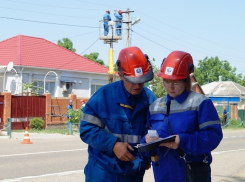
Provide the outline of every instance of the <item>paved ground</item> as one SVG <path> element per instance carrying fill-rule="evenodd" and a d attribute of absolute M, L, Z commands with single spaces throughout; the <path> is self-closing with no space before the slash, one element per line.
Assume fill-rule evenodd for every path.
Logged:
<path fill-rule="evenodd" d="M 86 150 L 80 150 L 86 148 L 86 144 L 81 142 L 78 135 L 68 136 L 70 135 L 52 134 L 44 134 L 30 133 L 30 137 L 34 144 L 32 145 L 20 145 L 20 143 L 23 139 L 25 133 L 17 133 L 13 132 L 11 141 L 8 136 L 1 136 L 0 137 L 0 142 L 3 146 L 7 146 L 7 149 L 0 150 L 1 165 L 4 161 L 13 163 L 6 166 L 0 165 L 0 181 L 3 182 L 17 181 L 34 182 L 44 182 L 48 181 L 53 182 L 61 182 L 70 181 L 74 182 L 79 181 L 84 181 L 83 167 L 86 163 L 87 154 Z M 213 151 L 212 176 L 212 182 L 245 182 L 245 130 L 224 130 L 224 137 L 218 148 Z M 35 162 L 43 164 L 43 166 L 34 167 L 37 170 L 33 170 L 36 174 L 30 172 L 20 176 L 22 177 L 14 177 L 11 173 L 16 173 L 24 169 L 20 169 L 23 164 L 22 160 L 25 161 L 29 161 L 29 167 L 31 164 L 35 166 Z M 45 163 L 49 167 L 54 163 L 58 163 L 58 161 L 64 162 L 56 165 L 58 166 L 62 164 L 62 170 L 57 167 L 57 171 L 46 171 Z M 154 180 L 152 169 L 146 171 L 144 182 L 153 182 Z M 48 151 L 44 154 L 36 155 L 36 158 L 22 155 L 31 151 L 33 153 L 43 151 Z M 10 179 L 1 181 L 1 173 L 5 171 L 10 173 L 10 177 L 2 179 Z M 82 160 L 77 161 L 77 167 L 74 166 L 77 156 L 81 156 L 81 152 L 84 155 Z M 7 154 L 20 154 L 20 156 L 15 158 L 9 157 L 3 157 Z M 76 149 L 77 147 L 80 151 L 74 152 L 69 151 L 66 149 Z M 75 158 L 65 161 L 65 157 L 73 155 L 71 156 Z M 60 150 L 58 153 L 54 153 L 48 154 L 49 151 Z M 73 163 L 74 169 L 68 168 L 70 164 L 68 163 Z M 55 155 L 57 161 L 52 161 Z M 6 135 L 6 131 L 2 133 Z M 63 145 L 61 147 L 61 141 Z M 67 169 L 63 168 L 67 166 Z"/>

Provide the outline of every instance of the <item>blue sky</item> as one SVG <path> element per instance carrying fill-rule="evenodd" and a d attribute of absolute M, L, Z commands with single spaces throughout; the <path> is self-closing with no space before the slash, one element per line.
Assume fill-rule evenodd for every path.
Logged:
<path fill-rule="evenodd" d="M 152 60 L 153 56 L 156 60 L 154 64 L 160 67 L 162 59 L 168 55 L 172 50 L 180 50 L 188 52 L 193 56 L 194 63 L 197 67 L 198 61 L 207 57 L 212 57 L 217 56 L 222 60 L 227 60 L 232 66 L 237 68 L 237 73 L 242 73 L 245 77 L 245 25 L 244 21 L 245 15 L 245 0 L 239 0 L 234 1 L 228 0 L 205 0 L 207 1 L 189 0 L 185 1 L 181 0 L 170 1 L 164 0 L 140 0 L 108 1 L 90 0 L 37 0 L 33 1 L 23 0 L 0 0 L 0 41 L 7 39 L 20 34 L 29 36 L 40 37 L 55 43 L 60 39 L 67 37 L 71 39 L 77 54 L 88 54 L 92 52 L 97 52 L 100 54 L 99 58 L 103 59 L 106 64 L 108 64 L 108 54 L 109 44 L 104 44 L 102 40 L 98 40 L 100 32 L 99 27 L 99 19 L 100 21 L 108 8 L 111 12 L 111 16 L 114 20 L 114 9 L 120 9 L 124 11 L 128 8 L 135 11 L 129 15 L 133 21 L 137 18 L 142 19 L 139 23 L 132 26 L 132 34 L 131 45 L 140 47 L 144 53 L 147 53 Z M 114 51 L 114 62 L 115 62 L 121 49 L 125 48 L 125 30 L 122 31 L 123 39 L 113 45 Z M 40 21 L 39 23 L 27 21 L 22 20 Z"/>

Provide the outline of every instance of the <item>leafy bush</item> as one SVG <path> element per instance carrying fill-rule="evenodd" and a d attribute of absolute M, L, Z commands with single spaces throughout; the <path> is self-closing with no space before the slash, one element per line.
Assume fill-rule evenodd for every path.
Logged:
<path fill-rule="evenodd" d="M 70 109 L 69 111 L 69 115 L 72 117 L 68 120 L 72 123 L 79 123 L 80 120 L 83 113 L 81 109 L 76 110 Z"/>
<path fill-rule="evenodd" d="M 221 123 L 223 122 L 223 114 L 221 112 L 220 114 L 218 110 L 217 114 L 218 112 L 218 116 Z"/>
<path fill-rule="evenodd" d="M 43 120 L 40 118 L 32 118 L 30 121 L 30 125 L 29 123 L 30 128 L 40 130 L 42 130 L 44 125 L 44 120 Z"/>
<path fill-rule="evenodd" d="M 240 119 L 234 120 L 236 119 L 230 119 L 229 122 L 230 122 L 230 126 L 233 127 L 243 127 L 242 122 Z"/>

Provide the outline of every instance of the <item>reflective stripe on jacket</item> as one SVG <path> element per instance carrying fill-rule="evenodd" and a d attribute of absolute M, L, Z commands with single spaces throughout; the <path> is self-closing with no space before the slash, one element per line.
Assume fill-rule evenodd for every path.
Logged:
<path fill-rule="evenodd" d="M 80 126 L 80 136 L 83 141 L 89 145 L 88 149 L 89 157 L 90 158 L 96 159 L 98 165 L 107 171 L 120 174 L 130 174 L 138 171 L 142 164 L 146 162 L 142 155 L 135 151 L 131 153 L 135 156 L 135 161 L 126 162 L 120 161 L 115 155 L 112 150 L 117 140 L 128 143 L 133 146 L 139 143 L 141 138 L 144 134 L 147 116 L 148 106 L 156 100 L 155 96 L 149 89 L 144 87 L 140 95 L 137 103 L 134 109 L 130 121 L 128 118 L 125 109 L 131 109 L 123 106 L 131 104 L 124 91 L 123 81 L 118 81 L 101 87 L 89 100 L 86 104 Z"/>
<path fill-rule="evenodd" d="M 150 107 L 148 117 L 147 126 L 157 130 L 160 137 L 166 137 L 170 135 L 167 122 L 166 123 L 167 103 L 171 100 L 170 111 L 168 119 L 174 135 L 179 135 L 180 141 L 179 148 L 183 149 L 186 154 L 187 154 L 186 159 L 193 162 L 202 162 L 204 159 L 204 154 L 208 154 L 208 162 L 212 163 L 212 157 L 210 152 L 218 146 L 223 136 L 219 118 L 211 100 L 204 96 L 193 91 L 187 92 L 185 91 L 173 100 L 168 95 L 155 101 Z M 161 147 L 147 155 L 152 155 L 155 151 L 160 157 L 159 166 L 153 165 L 155 180 L 157 182 L 181 182 L 185 181 L 185 162 L 179 155 L 178 151 L 172 149 L 164 156 L 167 150 L 167 147 Z M 144 144 L 144 138 L 140 141 Z"/>

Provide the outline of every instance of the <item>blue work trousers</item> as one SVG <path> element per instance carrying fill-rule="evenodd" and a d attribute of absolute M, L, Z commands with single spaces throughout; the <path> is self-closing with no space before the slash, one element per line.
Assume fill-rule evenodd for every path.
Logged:
<path fill-rule="evenodd" d="M 107 36 L 108 34 L 109 29 L 108 22 L 106 20 L 104 23 L 104 36 Z"/>
<path fill-rule="evenodd" d="M 85 176 L 85 182 L 142 182 L 145 171 L 146 170 L 142 170 L 138 172 L 132 174 L 126 175 L 122 175 L 114 173 L 109 172 L 104 169 L 95 163 L 97 162 L 93 160 L 89 160 L 89 161 L 84 170 Z"/>
<path fill-rule="evenodd" d="M 117 36 L 121 36 L 121 23 L 117 23 L 116 26 L 116 32 Z"/>

